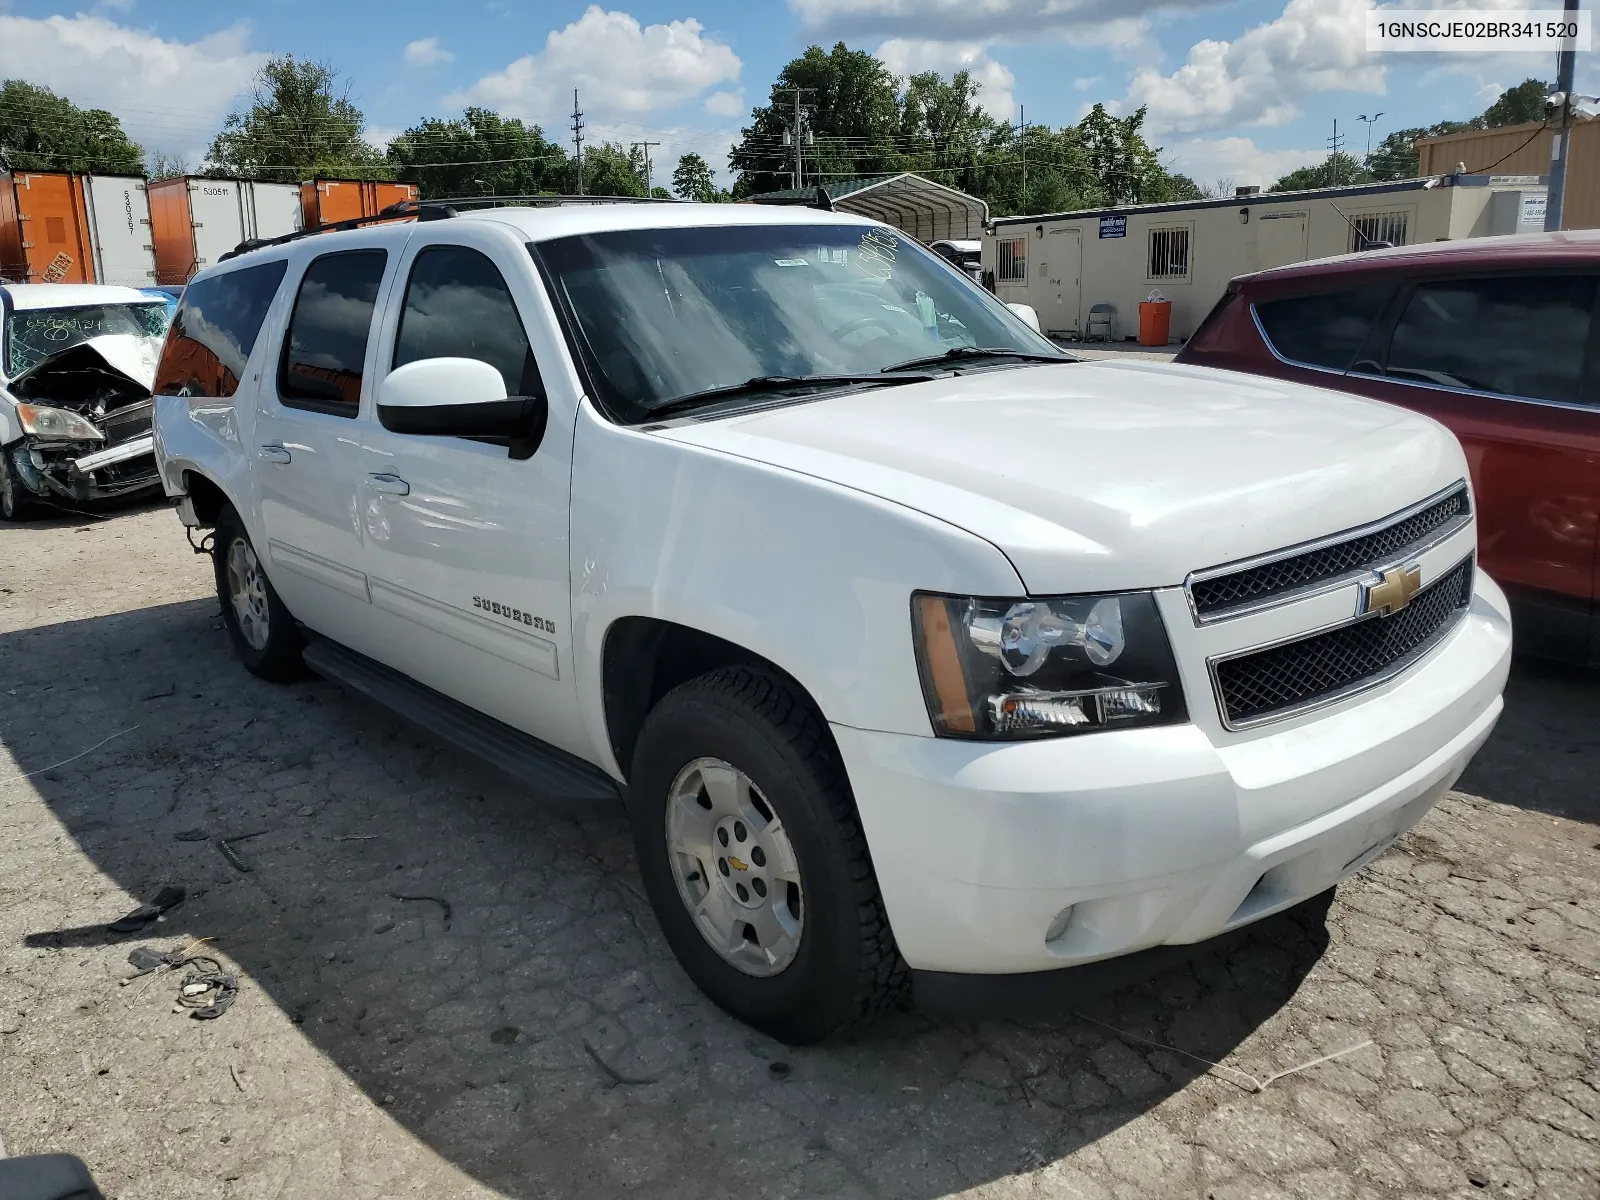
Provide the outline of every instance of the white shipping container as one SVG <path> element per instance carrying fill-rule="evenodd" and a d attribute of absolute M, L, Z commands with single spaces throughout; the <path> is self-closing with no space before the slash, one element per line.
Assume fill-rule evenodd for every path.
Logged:
<path fill-rule="evenodd" d="M 149 208 L 145 181 L 139 177 L 89 175 L 84 190 L 96 282 L 104 284 L 147 287 L 155 282 L 155 261 Z"/>
<path fill-rule="evenodd" d="M 197 267 L 213 264 L 245 240 L 274 238 L 295 232 L 300 224 L 299 190 L 296 186 L 225 179 L 189 181 L 190 204 Z"/>

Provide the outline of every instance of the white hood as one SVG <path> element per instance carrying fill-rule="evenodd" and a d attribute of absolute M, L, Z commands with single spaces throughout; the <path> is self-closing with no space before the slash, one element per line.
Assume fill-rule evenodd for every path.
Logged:
<path fill-rule="evenodd" d="M 1189 572 L 1295 544 L 1386 516 L 1466 476 L 1465 460 L 1452 434 L 1429 419 L 1360 397 L 1266 378 L 1191 366 L 1140 361 L 1094 361 L 1067 365 L 991 371 L 801 403 L 747 416 L 685 424 L 661 435 L 825 479 L 927 513 L 986 539 L 1006 553 L 1033 593 L 1142 588 L 1180 584 Z"/>

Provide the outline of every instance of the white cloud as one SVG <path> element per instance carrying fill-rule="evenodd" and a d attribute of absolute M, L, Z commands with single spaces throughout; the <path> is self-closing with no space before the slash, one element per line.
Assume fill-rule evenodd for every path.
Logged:
<path fill-rule="evenodd" d="M 731 186 L 727 165 L 729 148 L 739 140 L 740 132 L 737 128 L 722 127 L 706 128 L 686 124 L 666 126 L 644 125 L 622 120 L 613 122 L 601 120 L 589 124 L 585 131 L 585 147 L 606 142 L 618 143 L 625 147 L 647 138 L 656 144 L 651 150 L 654 185 L 671 188 L 670 175 L 681 155 L 692 152 L 700 154 L 711 169 L 720 186 Z"/>
<path fill-rule="evenodd" d="M 740 89 L 736 91 L 718 91 L 706 97 L 703 103 L 705 110 L 715 116 L 730 117 L 738 115 L 744 110 L 744 90 Z"/>
<path fill-rule="evenodd" d="M 894 74 L 901 77 L 932 70 L 947 76 L 965 69 L 981 87 L 978 96 L 979 105 L 996 120 L 1010 120 L 1014 109 L 1014 75 L 1007 67 L 991 58 L 986 47 L 979 42 L 959 43 L 894 38 L 880 45 L 874 55 Z"/>
<path fill-rule="evenodd" d="M 1167 145 L 1162 150 L 1171 170 L 1187 175 L 1204 187 L 1218 180 L 1231 180 L 1236 186 L 1255 185 L 1265 188 L 1290 171 L 1324 161 L 1326 149 L 1261 149 L 1248 137 L 1232 136 L 1212 139 L 1194 138 Z"/>
<path fill-rule="evenodd" d="M 646 26 L 629 14 L 591 5 L 578 20 L 548 35 L 543 50 L 520 57 L 500 71 L 484 76 L 468 90 L 445 97 L 448 104 L 481 103 L 512 115 L 548 124 L 560 121 L 575 86 L 584 91 L 584 107 L 595 112 L 641 112 L 679 105 L 718 85 L 737 81 L 742 66 L 739 58 L 728 45 L 703 35 L 703 25 L 693 18 Z"/>
<path fill-rule="evenodd" d="M 254 75 L 268 56 L 247 49 L 249 28 L 241 23 L 193 42 L 169 41 L 147 31 L 131 29 L 100 16 L 82 14 L 38 19 L 0 14 L 0 78 L 20 77 L 53 90 L 81 105 L 106 108 L 122 117 L 125 130 L 149 150 L 161 150 L 193 162 L 201 158 L 235 98 L 251 86 Z"/>
<path fill-rule="evenodd" d="M 385 151 L 390 143 L 404 132 L 404 128 L 397 126 L 386 126 L 369 124 L 364 127 L 363 134 L 364 139 L 380 151 Z"/>
<path fill-rule="evenodd" d="M 411 66 L 429 67 L 453 61 L 455 57 L 454 53 L 440 46 L 438 36 L 431 36 L 427 38 L 415 40 L 407 44 L 404 50 L 404 60 Z"/>
<path fill-rule="evenodd" d="M 1091 77 L 1084 77 L 1073 79 L 1073 85 L 1074 89 L 1080 92 L 1085 92 L 1095 87 L 1103 81 L 1104 76 L 1095 76 Z"/>
<path fill-rule="evenodd" d="M 974 40 L 1019 43 L 1063 36 L 1079 45 L 1120 45 L 1143 38 L 1148 26 L 1147 14 L 1158 9 L 1190 9 L 1214 7 L 1227 0 L 934 0 L 789 0 L 790 8 L 800 16 L 805 28 L 843 35 L 880 35 L 948 41 Z"/>

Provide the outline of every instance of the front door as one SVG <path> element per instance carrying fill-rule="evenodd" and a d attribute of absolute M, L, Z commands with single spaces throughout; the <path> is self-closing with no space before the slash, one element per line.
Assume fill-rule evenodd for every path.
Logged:
<path fill-rule="evenodd" d="M 266 546 L 256 546 L 275 587 L 292 613 L 314 630 L 369 654 L 374 652 L 359 512 L 360 442 L 357 418 L 367 380 L 370 336 L 376 304 L 388 267 L 389 253 L 378 245 L 338 251 L 312 258 L 298 284 L 280 356 L 262 370 L 252 447 Z"/>
<path fill-rule="evenodd" d="M 1466 453 L 1476 497 L 1480 566 L 1505 587 L 1517 608 L 1517 637 L 1524 650 L 1566 658 L 1581 654 L 1588 637 L 1594 595 L 1597 533 L 1600 529 L 1600 332 L 1593 323 L 1597 281 L 1593 275 L 1554 273 L 1437 279 L 1417 284 L 1401 301 L 1380 353 L 1365 353 L 1348 376 L 1361 391 L 1430 414 L 1454 431 Z"/>
<path fill-rule="evenodd" d="M 1056 228 L 1050 230 L 1042 241 L 1040 270 L 1042 281 L 1038 313 L 1042 330 L 1048 334 L 1076 336 L 1079 330 L 1079 308 L 1081 261 L 1080 231 L 1075 228 Z"/>
<path fill-rule="evenodd" d="M 545 435 L 532 457 L 514 460 L 503 442 L 394 433 L 372 418 L 362 423 L 361 513 L 374 618 L 391 649 L 385 660 L 429 686 L 561 748 L 586 755 L 589 743 L 579 723 L 571 658 L 568 520 L 574 396 L 559 383 L 567 372 L 538 367 L 561 362 L 551 310 L 531 282 L 526 249 L 500 226 L 460 223 L 444 232 L 422 225 L 410 244 L 384 323 L 381 373 L 420 359 L 465 356 L 497 367 L 510 395 L 546 394 L 551 408 Z"/>
<path fill-rule="evenodd" d="M 1261 270 L 1303 261 L 1307 258 L 1307 220 L 1304 212 L 1265 213 L 1256 223 L 1256 249 L 1254 269 Z"/>

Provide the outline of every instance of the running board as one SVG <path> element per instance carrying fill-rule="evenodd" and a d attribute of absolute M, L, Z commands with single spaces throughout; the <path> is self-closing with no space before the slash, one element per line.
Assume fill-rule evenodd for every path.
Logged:
<path fill-rule="evenodd" d="M 596 767 L 437 692 L 395 670 L 332 641 L 320 638 L 311 641 L 303 652 L 303 660 L 312 670 L 365 696 L 435 736 L 509 774 L 518 781 L 550 797 L 568 801 L 615 802 L 621 797 L 616 783 Z"/>

